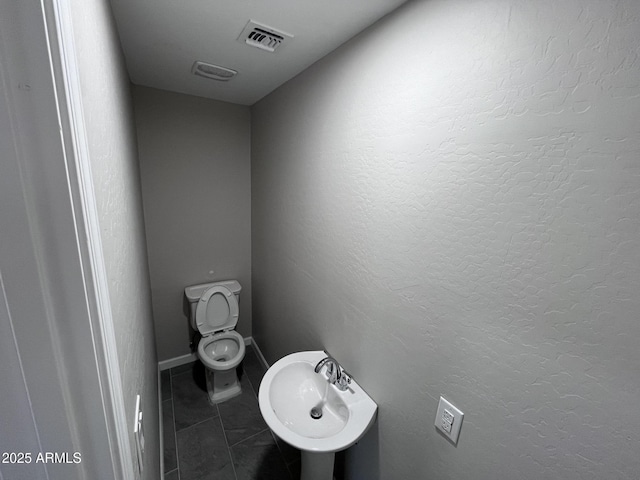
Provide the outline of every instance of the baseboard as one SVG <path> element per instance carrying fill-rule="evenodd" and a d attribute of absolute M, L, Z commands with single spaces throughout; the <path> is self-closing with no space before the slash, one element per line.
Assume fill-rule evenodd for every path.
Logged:
<path fill-rule="evenodd" d="M 258 358 L 266 370 L 270 367 L 270 366 L 263 355 L 261 350 L 253 337 L 249 337 L 250 341 L 249 345 L 250 344 L 251 344 L 258 357 Z"/>
<path fill-rule="evenodd" d="M 161 361 L 157 364 L 160 371 L 166 370 L 171 368 L 190 363 L 197 360 L 197 353 L 188 354 Z"/>

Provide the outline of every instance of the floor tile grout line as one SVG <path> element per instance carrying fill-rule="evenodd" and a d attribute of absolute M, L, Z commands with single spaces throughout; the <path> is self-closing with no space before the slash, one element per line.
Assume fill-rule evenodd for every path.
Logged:
<path fill-rule="evenodd" d="M 233 457 L 224 425 L 221 413 L 218 404 L 216 404 L 216 408 L 218 412 L 218 416 L 223 435 L 225 439 L 225 443 L 231 464 L 235 479 L 237 480 L 238 478 L 235 466 Z"/>
<path fill-rule="evenodd" d="M 173 422 L 173 435 L 174 439 L 176 463 L 176 467 L 178 474 L 178 480 L 180 480 L 181 475 L 179 465 L 179 455 L 177 437 L 176 423 L 175 410 L 175 405 L 173 393 L 173 384 L 172 386 L 173 380 L 170 374 L 170 380 L 171 402 Z"/>
<path fill-rule="evenodd" d="M 247 376 L 247 382 L 254 396 L 257 398 L 257 396 L 254 389 L 252 384 L 249 378 Z"/>
<path fill-rule="evenodd" d="M 278 438 L 277 438 L 274 432 L 270 430 L 271 435 L 275 442 L 277 447 L 280 454 L 283 458 L 284 460 L 284 455 L 282 450 L 278 441 L 280 439 Z M 285 463 L 287 463 L 286 461 L 285 459 Z"/>
<path fill-rule="evenodd" d="M 230 449 L 246 441 L 264 433 L 266 431 L 270 429 L 268 427 L 243 439 L 234 443 L 235 444 L 229 445 L 229 447 Z"/>
<path fill-rule="evenodd" d="M 256 398 L 258 398 L 258 393 L 252 383 L 251 380 L 247 374 L 247 379 L 253 393 Z"/>
<path fill-rule="evenodd" d="M 285 460 L 285 466 L 289 474 L 290 479 L 294 479 L 294 473 L 291 467 L 295 462 L 288 463 L 287 464 Z"/>
<path fill-rule="evenodd" d="M 212 420 L 219 417 L 219 415 L 213 415 L 215 416 L 211 416 L 192 424 L 178 430 L 176 430 L 176 436 L 178 434 L 177 433 L 181 433 L 187 430 L 189 430 L 196 426 L 197 426 L 207 421 Z"/>

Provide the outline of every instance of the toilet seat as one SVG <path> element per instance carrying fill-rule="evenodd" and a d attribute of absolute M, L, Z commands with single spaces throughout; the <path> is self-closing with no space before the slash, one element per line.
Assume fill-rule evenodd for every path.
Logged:
<path fill-rule="evenodd" d="M 216 285 L 206 290 L 201 296 L 196 309 L 196 325 L 202 337 L 198 345 L 198 356 L 205 366 L 213 370 L 229 370 L 240 364 L 245 354 L 245 347 L 244 340 L 240 334 L 234 330 L 238 320 L 238 303 L 235 295 L 228 287 L 221 285 Z M 225 340 L 233 342 L 231 349 L 234 354 L 227 359 L 227 355 L 220 357 L 214 353 L 216 348 L 225 349 L 225 354 L 229 353 L 229 346 L 225 344 Z"/>
<path fill-rule="evenodd" d="M 238 321 L 238 305 L 236 297 L 233 292 L 223 285 L 216 285 L 206 290 L 201 296 L 196 309 L 196 325 L 200 333 L 204 336 L 212 335 L 218 332 L 234 329 Z"/>
<path fill-rule="evenodd" d="M 234 330 L 220 332 L 202 338 L 198 345 L 198 356 L 205 366 L 213 370 L 228 370 L 237 367 L 245 356 L 245 346 L 243 337 L 239 333 Z M 212 355 L 207 351 L 210 346 L 214 347 L 217 342 L 221 343 L 225 340 L 230 340 L 237 343 L 237 352 L 231 357 L 225 360 L 215 359 L 216 355 Z"/>

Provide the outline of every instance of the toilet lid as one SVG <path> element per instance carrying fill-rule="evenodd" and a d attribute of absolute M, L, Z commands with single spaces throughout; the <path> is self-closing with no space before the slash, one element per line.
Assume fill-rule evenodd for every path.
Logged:
<path fill-rule="evenodd" d="M 196 308 L 196 324 L 199 331 L 203 336 L 226 330 L 234 329 L 238 320 L 238 305 L 236 297 L 226 286 L 218 285 L 207 289 L 202 295 Z"/>

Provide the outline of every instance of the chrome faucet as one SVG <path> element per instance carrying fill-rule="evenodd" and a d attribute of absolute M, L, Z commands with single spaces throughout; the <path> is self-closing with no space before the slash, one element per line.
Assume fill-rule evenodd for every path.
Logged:
<path fill-rule="evenodd" d="M 351 377 L 340 365 L 334 358 L 327 356 L 318 362 L 314 370 L 318 374 L 326 364 L 327 370 L 327 376 L 329 383 L 335 385 L 339 390 L 343 391 L 347 390 L 349 385 L 351 382 Z"/>

